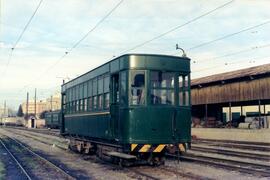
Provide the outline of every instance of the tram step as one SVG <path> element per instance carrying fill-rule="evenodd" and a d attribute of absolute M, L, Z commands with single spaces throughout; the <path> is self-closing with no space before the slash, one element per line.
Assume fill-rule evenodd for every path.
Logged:
<path fill-rule="evenodd" d="M 136 159 L 136 156 L 123 153 L 117 152 L 111 151 L 113 152 L 107 152 L 105 153 L 109 156 L 117 157 L 123 159 L 127 159 L 131 160 L 132 159 Z"/>

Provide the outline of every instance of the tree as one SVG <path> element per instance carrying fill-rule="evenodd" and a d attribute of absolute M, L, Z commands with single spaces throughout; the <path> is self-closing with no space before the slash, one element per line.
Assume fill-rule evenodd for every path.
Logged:
<path fill-rule="evenodd" d="M 23 117 L 24 115 L 22 108 L 22 107 L 21 103 L 17 112 L 17 116 L 19 117 Z"/>

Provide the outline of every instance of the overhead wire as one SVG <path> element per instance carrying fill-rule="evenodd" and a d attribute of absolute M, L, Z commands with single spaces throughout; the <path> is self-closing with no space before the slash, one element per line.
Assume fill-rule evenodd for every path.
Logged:
<path fill-rule="evenodd" d="M 47 68 L 44 72 L 45 73 L 40 74 L 38 78 L 36 79 L 39 79 L 41 77 L 55 66 L 63 59 L 75 49 L 84 39 L 88 37 L 88 35 L 92 32 L 113 13 L 120 5 L 121 4 L 122 4 L 124 0 L 121 0 L 120 2 L 116 4 L 117 5 L 113 7 L 100 21 L 98 21 L 96 25 L 92 28 L 81 38 L 67 51 L 53 64 Z"/>
<path fill-rule="evenodd" d="M 32 82 L 33 82 L 40 79 L 42 76 L 52 69 L 62 60 L 76 48 L 82 41 L 88 37 L 88 35 L 96 29 L 102 23 L 118 8 L 124 1 L 125 0 L 121 0 L 101 19 L 96 23 L 94 27 L 93 27 L 81 38 L 67 51 L 54 63 L 50 66 L 36 78 L 33 80 L 28 84 L 23 87 L 19 92 L 20 92 L 24 89 L 32 84 Z"/>
<path fill-rule="evenodd" d="M 197 61 L 192 61 L 197 64 L 203 62 L 207 61 L 214 60 L 226 57 L 237 55 L 244 53 L 251 52 L 249 51 L 254 51 L 256 50 L 265 48 L 270 47 L 270 46 L 269 42 L 268 44 L 266 44 L 258 46 L 253 46 L 249 48 L 241 49 L 243 50 L 228 53 L 223 55 L 210 58 L 204 59 Z"/>
<path fill-rule="evenodd" d="M 27 22 L 19 36 L 12 47 L 10 51 L 10 54 L 9 54 L 7 62 L 6 67 L 5 67 L 1 77 L 2 79 L 5 75 L 6 71 L 7 71 L 10 64 L 12 58 L 13 52 L 15 49 L 17 45 L 23 36 L 25 32 L 29 26 L 34 17 L 35 16 L 43 1 L 44 0 L 40 0 L 36 8 L 31 16 Z"/>
<path fill-rule="evenodd" d="M 229 34 L 226 35 L 215 39 L 210 41 L 206 42 L 200 44 L 187 49 L 188 50 L 192 50 L 208 45 L 221 40 L 234 36 L 247 31 L 257 28 L 261 26 L 263 26 L 270 23 L 270 20 L 269 20 L 267 21 L 266 21 L 262 23 L 258 24 L 254 26 L 249 27 L 233 33 Z"/>
<path fill-rule="evenodd" d="M 16 41 L 12 48 L 12 50 L 14 50 L 21 39 L 26 30 L 30 24 L 32 20 L 36 14 L 41 5 L 43 1 L 44 0 L 40 0 L 40 1 L 34 12 L 28 21 L 23 30 Z"/>
<path fill-rule="evenodd" d="M 219 6 L 203 14 L 191 19 L 191 20 L 188 21 L 171 29 L 156 36 L 135 46 L 126 50 L 123 51 L 119 54 L 123 54 L 125 53 L 133 50 L 143 46 L 151 42 L 164 36 L 181 28 L 185 26 L 202 18 L 212 13 L 229 5 L 236 0 L 232 0 L 228 2 L 226 2 L 226 3 Z"/>
<path fill-rule="evenodd" d="M 251 63 L 255 63 L 255 60 L 259 59 L 263 59 L 269 57 L 269 55 L 267 56 L 254 58 L 250 58 L 250 60 L 246 61 L 248 60 L 243 60 L 232 62 L 225 62 L 225 63 L 223 62 L 218 65 L 210 67 L 199 69 L 191 72 L 193 73 L 197 73 L 209 70 L 213 70 L 214 69 L 222 66 L 221 64 L 225 65 L 226 66 L 230 65 L 237 64 L 245 62 Z"/>

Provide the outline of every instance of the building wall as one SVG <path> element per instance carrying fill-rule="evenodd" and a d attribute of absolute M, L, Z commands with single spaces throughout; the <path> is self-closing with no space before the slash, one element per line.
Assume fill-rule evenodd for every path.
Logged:
<path fill-rule="evenodd" d="M 61 93 L 57 94 L 51 97 L 52 98 L 47 98 L 46 101 L 46 109 L 48 110 L 52 110 L 52 111 L 61 109 L 61 94 L 59 94 Z"/>
<path fill-rule="evenodd" d="M 258 113 L 259 111 L 259 106 L 243 106 L 242 109 L 243 113 L 242 115 L 246 116 L 248 112 L 249 113 Z M 264 110 L 264 105 L 261 105 L 261 114 L 270 114 L 270 105 L 265 105 L 265 113 Z M 232 107 L 231 109 L 231 113 L 239 113 L 240 115 L 241 111 L 241 107 L 239 106 L 235 107 Z M 229 107 L 223 107 L 223 113 L 226 113 L 226 121 L 229 121 Z"/>
<path fill-rule="evenodd" d="M 207 87 L 197 88 L 192 88 L 191 94 L 192 98 L 192 105 L 205 104 L 210 104 L 228 102 L 237 102 L 242 101 L 270 99 L 270 77 L 266 77 L 264 78 L 251 80 L 249 81 L 245 81 L 225 84 L 221 85 L 215 85 Z"/>
<path fill-rule="evenodd" d="M 36 105 L 36 113 L 39 114 L 43 112 L 44 111 L 57 110 L 61 109 L 61 94 L 59 93 L 52 96 L 53 97 L 47 98 L 47 99 L 43 101 L 41 100 L 37 100 Z M 34 100 L 29 100 L 28 107 L 28 114 L 34 114 L 35 112 L 35 104 Z M 23 113 L 26 114 L 26 102 L 23 102 L 22 105 Z"/>
<path fill-rule="evenodd" d="M 39 114 L 44 111 L 47 110 L 47 102 L 43 101 L 37 101 L 36 104 L 36 113 Z M 29 101 L 28 106 L 28 114 L 34 114 L 35 112 L 35 102 L 33 101 Z M 26 105 L 27 105 L 25 101 L 23 104 L 22 102 L 22 105 L 23 113 L 26 114 Z"/>

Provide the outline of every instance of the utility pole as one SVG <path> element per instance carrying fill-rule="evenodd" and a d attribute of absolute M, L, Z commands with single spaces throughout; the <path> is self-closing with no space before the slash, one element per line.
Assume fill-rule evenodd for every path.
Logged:
<path fill-rule="evenodd" d="M 50 105 L 50 109 L 51 113 L 53 108 L 52 105 L 53 96 L 51 94 Z"/>
<path fill-rule="evenodd" d="M 6 111 L 6 101 L 4 101 L 4 114 L 5 118 L 7 114 Z"/>
<path fill-rule="evenodd" d="M 29 93 L 27 91 L 27 95 L 26 106 L 26 118 L 28 118 L 28 114 L 29 100 Z"/>
<path fill-rule="evenodd" d="M 6 101 L 4 101 L 4 118 L 6 118 Z M 5 123 L 6 119 L 4 119 L 4 125 L 5 127 Z"/>
<path fill-rule="evenodd" d="M 36 117 L 36 97 L 37 99 L 36 94 L 36 89 L 35 87 L 35 91 L 34 104 L 34 109 L 35 119 Z"/>

